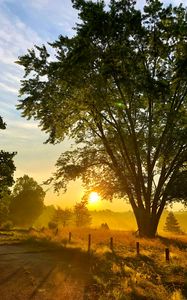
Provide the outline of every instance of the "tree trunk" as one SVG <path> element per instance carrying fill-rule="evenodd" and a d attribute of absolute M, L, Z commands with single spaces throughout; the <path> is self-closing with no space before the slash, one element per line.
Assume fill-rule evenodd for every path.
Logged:
<path fill-rule="evenodd" d="M 139 234 L 140 237 L 153 238 L 155 238 L 157 230 L 159 219 L 159 217 L 155 214 L 149 212 L 144 209 L 138 208 L 136 208 L 136 210 L 134 212 L 138 228 Z"/>

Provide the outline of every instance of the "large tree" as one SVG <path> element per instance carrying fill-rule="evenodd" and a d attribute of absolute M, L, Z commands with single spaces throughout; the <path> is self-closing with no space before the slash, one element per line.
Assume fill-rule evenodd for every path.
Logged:
<path fill-rule="evenodd" d="M 53 49 L 53 54 L 44 46 L 29 50 L 27 54 L 19 58 L 18 63 L 25 68 L 25 80 L 23 80 L 20 95 L 25 97 L 21 99 L 18 108 L 22 110 L 23 117 L 39 119 L 41 128 L 50 135 L 47 142 L 54 143 L 63 141 L 67 137 L 73 138 L 76 145 L 73 150 L 63 153 L 57 162 L 57 170 L 54 180 L 56 190 L 65 189 L 68 182 L 73 179 L 80 177 L 88 190 L 95 190 L 107 199 L 122 197 L 130 202 L 135 215 L 140 235 L 154 238 L 159 220 L 165 206 L 177 196 L 175 191 L 170 191 L 172 187 L 186 178 L 187 136 L 186 122 L 187 94 L 187 41 L 186 36 L 187 28 L 187 12 L 182 6 L 176 7 L 169 6 L 165 7 L 157 0 L 148 0 L 143 12 L 136 9 L 134 1 L 130 0 L 110 1 L 109 7 L 105 8 L 103 0 L 95 2 L 83 0 L 73 0 L 73 7 L 79 11 L 80 23 L 76 25 L 75 34 L 72 38 L 61 36 L 53 43 L 49 44 Z M 186 194 L 181 190 L 182 199 L 186 198 Z"/>
<path fill-rule="evenodd" d="M 13 189 L 10 205 L 9 209 L 10 211 L 10 217 L 14 224 L 18 226 L 29 226 L 33 225 L 34 221 L 40 216 L 44 207 L 44 201 L 45 193 L 41 186 L 32 178 L 27 175 L 24 175 L 24 176 L 17 179 L 15 185 Z"/>

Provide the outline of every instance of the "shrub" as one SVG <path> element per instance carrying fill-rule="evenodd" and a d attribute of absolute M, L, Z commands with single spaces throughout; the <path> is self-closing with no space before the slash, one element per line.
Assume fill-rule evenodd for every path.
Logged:
<path fill-rule="evenodd" d="M 109 230 L 109 227 L 107 223 L 102 223 L 101 225 L 101 229 Z"/>
<path fill-rule="evenodd" d="M 48 224 L 48 228 L 52 230 L 56 229 L 58 225 L 58 224 L 52 221 L 51 220 Z"/>
<path fill-rule="evenodd" d="M 9 230 L 13 228 L 13 224 L 12 221 L 8 220 L 9 221 L 4 222 L 1 227 L 2 230 Z"/>

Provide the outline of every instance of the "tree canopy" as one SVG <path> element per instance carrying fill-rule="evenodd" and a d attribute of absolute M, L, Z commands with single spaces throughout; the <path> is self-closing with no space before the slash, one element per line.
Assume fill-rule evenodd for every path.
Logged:
<path fill-rule="evenodd" d="M 22 115 L 28 118 L 32 117 L 40 122 L 41 129 L 50 134 L 47 142 L 56 143 L 63 141 L 67 137 L 73 138 L 76 145 L 73 150 L 63 153 L 57 162 L 57 172 L 53 179 L 56 190 L 65 189 L 69 181 L 80 177 L 88 191 L 94 190 L 100 193 L 103 197 L 110 200 L 115 197 L 122 197 L 130 202 L 136 218 L 140 234 L 151 237 L 155 235 L 159 219 L 166 204 L 176 198 L 176 194 L 172 189 L 173 185 L 186 178 L 187 136 L 186 120 L 187 116 L 187 41 L 186 37 L 187 27 L 187 11 L 181 6 L 173 8 L 171 4 L 165 8 L 159 0 L 148 0 L 142 12 L 136 9 L 135 2 L 130 0 L 110 1 L 109 8 L 105 8 L 104 1 L 72 0 L 73 7 L 78 10 L 80 22 L 75 28 L 75 35 L 71 38 L 62 35 L 54 42 L 49 44 L 54 52 L 52 56 L 45 45 L 28 50 L 27 54 L 20 57 L 18 63 L 24 67 L 25 75 L 20 92 L 21 99 L 18 106 L 22 111 Z M 187 197 L 184 192 L 182 198 Z"/>
<path fill-rule="evenodd" d="M 44 203 L 43 203 L 45 195 L 45 193 L 41 186 L 32 178 L 27 175 L 24 175 L 24 176 L 17 179 L 15 185 L 13 189 L 10 205 L 9 209 L 10 211 L 10 217 L 14 224 L 18 226 L 31 226 L 34 222 L 40 215 L 41 214 L 44 207 Z"/>

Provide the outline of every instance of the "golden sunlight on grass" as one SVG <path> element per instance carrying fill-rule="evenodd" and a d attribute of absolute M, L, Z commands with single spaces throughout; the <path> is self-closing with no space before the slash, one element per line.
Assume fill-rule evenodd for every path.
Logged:
<path fill-rule="evenodd" d="M 6 263 L 7 267 L 3 269 L 0 275 L 0 282 L 6 277 L 13 264 L 14 269 L 18 264 L 17 259 L 22 260 L 21 252 L 28 263 L 19 274 L 14 276 L 14 279 L 3 281 L 5 283 L 0 286 L 1 290 L 2 299 L 13 299 L 17 298 L 6 298 L 8 291 L 13 291 L 9 288 L 13 286 L 15 294 L 20 290 L 23 299 L 32 299 L 25 295 L 37 295 L 36 299 L 70 299 L 77 300 L 82 299 L 97 300 L 107 300 L 111 299 L 115 300 L 124 299 L 132 300 L 136 299 L 149 300 L 182 300 L 186 299 L 187 293 L 186 274 L 187 266 L 187 254 L 186 250 L 187 240 L 187 235 L 179 236 L 170 235 L 164 236 L 159 236 L 154 239 L 148 239 L 137 237 L 134 232 L 118 230 L 106 230 L 102 228 L 59 227 L 58 230 L 54 229 L 42 228 L 40 231 L 33 228 L 28 231 L 17 231 L 9 233 L 5 232 L 0 232 L 1 236 L 1 255 L 11 251 L 7 248 L 9 242 L 15 242 L 22 241 L 19 252 L 19 258 L 16 253 L 11 253 L 16 259 L 13 261 L 0 261 L 0 267 Z M 166 262 L 166 248 L 170 248 L 170 259 Z M 30 277 L 26 276 L 25 268 L 27 272 L 32 272 L 32 284 L 30 284 Z M 34 286 L 35 282 L 42 282 L 42 288 L 41 284 Z M 48 269 L 50 276 L 46 278 L 46 272 Z M 137 241 L 139 244 L 139 253 L 137 253 Z M 41 268 L 39 273 L 38 264 Z M 43 296 L 39 294 L 44 292 Z M 8 246 L 12 247 L 12 243 Z M 24 282 L 24 286 L 20 283 Z"/>

